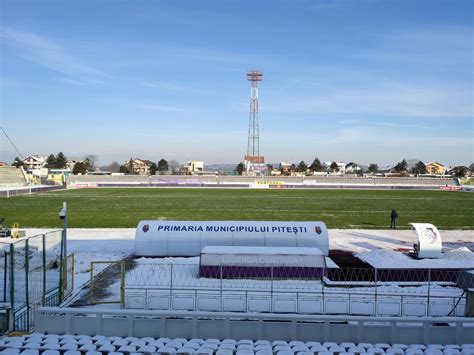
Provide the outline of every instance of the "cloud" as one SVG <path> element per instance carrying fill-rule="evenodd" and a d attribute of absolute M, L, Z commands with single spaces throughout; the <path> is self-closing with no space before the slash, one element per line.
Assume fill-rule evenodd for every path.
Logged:
<path fill-rule="evenodd" d="M 83 79 L 95 79 L 108 77 L 108 75 L 102 71 L 87 64 L 79 58 L 68 53 L 64 47 L 51 39 L 34 33 L 20 31 L 9 28 L 4 28 L 0 34 L 8 44 L 17 49 L 18 55 L 27 60 L 70 77 L 79 77 Z"/>

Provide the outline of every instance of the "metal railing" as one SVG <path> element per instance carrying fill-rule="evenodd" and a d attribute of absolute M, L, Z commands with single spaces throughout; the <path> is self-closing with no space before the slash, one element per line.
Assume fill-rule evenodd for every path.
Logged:
<path fill-rule="evenodd" d="M 315 341 L 387 343 L 452 344 L 470 343 L 474 337 L 474 318 L 391 317 L 327 316 L 249 313 L 241 314 L 230 312 L 215 313 L 205 312 L 186 312 L 88 309 L 66 308 L 49 308 L 43 307 L 36 311 L 36 331 L 45 333 L 62 334 L 70 334 L 74 333 L 96 335 L 115 336 L 187 338 L 250 339 Z"/>
<path fill-rule="evenodd" d="M 352 268 L 332 269 L 322 269 L 320 277 L 308 278 L 308 270 L 304 268 L 291 270 L 287 279 L 283 273 L 270 271 L 268 277 L 262 278 L 260 271 L 253 275 L 247 271 L 233 274 L 235 278 L 224 278 L 222 268 L 209 277 L 209 270 L 205 271 L 207 277 L 200 277 L 200 269 L 196 259 L 188 259 L 189 264 L 172 264 L 164 259 L 157 259 L 152 262 L 144 262 L 129 260 L 118 262 L 95 262 L 91 264 L 91 304 L 104 303 L 120 303 L 124 308 L 174 310 L 203 310 L 219 312 L 225 311 L 248 312 L 256 311 L 267 312 L 280 312 L 314 314 L 356 314 L 402 316 L 410 315 L 425 316 L 463 315 L 466 299 L 463 290 L 455 286 L 463 274 L 459 271 L 417 270 L 356 269 Z"/>

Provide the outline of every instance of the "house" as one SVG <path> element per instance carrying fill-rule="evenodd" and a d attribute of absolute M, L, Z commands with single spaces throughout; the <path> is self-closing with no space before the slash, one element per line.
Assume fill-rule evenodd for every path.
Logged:
<path fill-rule="evenodd" d="M 439 162 L 434 161 L 427 164 L 426 165 L 426 173 L 432 175 L 442 175 L 446 172 L 447 168 Z"/>
<path fill-rule="evenodd" d="M 357 174 L 361 172 L 362 172 L 362 170 L 361 166 L 353 162 L 351 162 L 345 165 L 345 173 L 348 174 Z"/>
<path fill-rule="evenodd" d="M 384 174 L 395 172 L 394 171 L 396 164 L 391 164 L 393 165 L 388 165 L 379 167 L 378 172 Z"/>
<path fill-rule="evenodd" d="M 337 172 L 333 172 L 342 175 L 346 173 L 346 163 L 340 162 L 336 162 L 338 168 Z M 331 168 L 330 168 L 333 162 L 329 161 L 330 162 L 324 162 L 325 167 L 327 167 L 327 172 L 332 173 Z"/>
<path fill-rule="evenodd" d="M 130 173 L 134 175 L 149 175 L 150 171 L 150 168 L 153 163 L 152 161 L 136 158 L 125 162 L 125 165 Z"/>
<path fill-rule="evenodd" d="M 204 165 L 203 161 L 189 161 L 188 164 L 187 169 L 187 173 L 192 175 L 195 174 L 202 174 L 204 169 Z"/>
<path fill-rule="evenodd" d="M 86 157 L 67 157 L 67 161 L 66 168 L 72 171 L 74 169 L 74 165 L 77 163 L 85 163 L 87 159 Z"/>
<path fill-rule="evenodd" d="M 281 174 L 285 175 L 289 175 L 291 172 L 291 164 L 290 164 L 287 162 L 281 162 L 279 166 L 279 171 L 280 169 Z"/>
<path fill-rule="evenodd" d="M 40 169 L 44 167 L 46 163 L 46 159 L 43 157 L 36 155 L 32 155 L 27 157 L 22 160 L 25 169 L 30 170 Z"/>

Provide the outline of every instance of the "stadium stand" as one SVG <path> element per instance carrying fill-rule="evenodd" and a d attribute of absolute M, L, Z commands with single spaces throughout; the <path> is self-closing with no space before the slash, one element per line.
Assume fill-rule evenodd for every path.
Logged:
<path fill-rule="evenodd" d="M 77 175 L 68 177 L 68 185 L 74 187 L 84 187 L 88 185 L 96 185 L 101 187 L 126 186 L 194 186 L 217 187 L 248 187 L 255 184 L 271 185 L 275 186 L 279 185 L 291 188 L 382 188 L 428 188 L 435 189 L 445 185 L 454 185 L 453 178 L 402 177 L 370 177 L 344 176 L 311 176 L 305 177 L 301 176 L 265 177 L 228 176 L 208 175 L 197 176 L 197 175 L 188 176 L 184 175 L 161 175 L 149 176 L 127 175 L 89 175 L 79 176 Z"/>
<path fill-rule="evenodd" d="M 40 307 L 35 312 L 35 330 L 40 333 L 49 334 L 86 334 L 90 336 L 113 336 L 142 338 L 147 337 L 157 338 L 248 339 L 254 344 L 259 340 L 275 341 L 326 342 L 342 343 L 347 342 L 358 344 L 362 343 L 413 344 L 443 344 L 470 344 L 474 338 L 474 321 L 468 317 L 397 317 L 330 315 L 310 315 L 259 313 L 247 313 L 238 315 L 234 312 L 152 311 L 142 310 L 86 308 L 68 308 Z"/>
<path fill-rule="evenodd" d="M 26 175 L 22 167 L 18 168 L 10 166 L 2 166 L 0 169 L 0 186 L 10 187 L 17 186 L 24 186 L 28 183 Z"/>
<path fill-rule="evenodd" d="M 474 355 L 474 344 L 403 344 L 338 342 L 330 342 L 269 340 L 229 339 L 178 338 L 128 337 L 94 335 L 96 336 L 63 334 L 65 335 L 33 333 L 34 334 L 0 339 L 0 355 L 100 355 L 104 354 L 119 355 L 155 353 L 168 354 L 204 354 L 227 355 L 320 355 L 349 355 L 383 354 L 404 355 Z"/>

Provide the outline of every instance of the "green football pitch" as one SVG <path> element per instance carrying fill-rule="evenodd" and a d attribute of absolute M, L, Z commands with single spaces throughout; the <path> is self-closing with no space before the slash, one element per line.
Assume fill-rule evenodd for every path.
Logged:
<path fill-rule="evenodd" d="M 324 221 L 329 228 L 389 228 L 391 208 L 396 209 L 399 215 L 398 224 L 401 228 L 409 228 L 408 222 L 426 222 L 433 223 L 441 229 L 474 229 L 474 194 L 461 192 L 423 191 L 338 190 L 302 189 L 293 190 L 275 189 L 260 190 L 248 189 L 138 188 L 105 188 L 103 189 L 80 189 L 6 198 L 0 198 L 0 217 L 5 217 L 5 224 L 10 225 L 17 222 L 23 227 L 58 227 L 62 225 L 57 215 L 65 200 L 68 204 L 68 227 L 108 228 L 121 227 L 135 227 L 139 221 L 144 219 L 199 220 Z"/>

